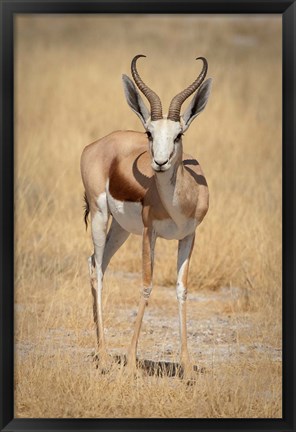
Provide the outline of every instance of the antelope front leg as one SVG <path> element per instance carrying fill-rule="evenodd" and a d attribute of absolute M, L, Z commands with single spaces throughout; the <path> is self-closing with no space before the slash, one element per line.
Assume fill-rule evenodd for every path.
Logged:
<path fill-rule="evenodd" d="M 128 351 L 128 364 L 133 368 L 136 364 L 136 353 L 139 335 L 140 331 L 145 308 L 148 303 L 148 301 L 152 288 L 153 263 L 154 259 L 154 250 L 156 237 L 153 229 L 147 228 L 145 226 L 143 234 L 142 255 L 142 273 L 143 285 L 139 307 L 135 325 L 134 332 L 130 347 Z"/>
<path fill-rule="evenodd" d="M 187 336 L 186 313 L 187 285 L 188 274 L 189 266 L 190 259 L 194 244 L 195 234 L 192 234 L 179 241 L 177 269 L 178 273 L 176 290 L 178 302 L 179 314 L 179 321 L 180 343 L 180 360 L 181 364 L 185 367 L 190 364 L 188 351 L 187 344 Z"/>

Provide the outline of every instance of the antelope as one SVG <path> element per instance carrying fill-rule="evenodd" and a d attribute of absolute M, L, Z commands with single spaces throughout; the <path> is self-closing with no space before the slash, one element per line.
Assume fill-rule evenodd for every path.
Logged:
<path fill-rule="evenodd" d="M 145 132 L 129 131 L 116 131 L 85 147 L 81 159 L 81 171 L 85 192 L 85 221 L 87 227 L 87 217 L 90 212 L 92 238 L 94 249 L 93 255 L 88 258 L 91 287 L 93 298 L 93 314 L 96 327 L 98 357 L 107 356 L 104 334 L 102 301 L 103 278 L 111 258 L 127 239 L 131 233 L 142 236 L 142 281 L 141 296 L 132 339 L 127 354 L 127 364 L 135 367 L 138 340 L 144 312 L 152 290 L 152 283 L 155 241 L 157 237 L 178 240 L 176 297 L 178 301 L 180 341 L 180 364 L 186 366 L 190 363 L 187 345 L 186 310 L 187 286 L 189 263 L 194 244 L 196 228 L 203 220 L 208 210 L 209 202 L 208 186 L 202 170 L 197 160 L 189 154 L 183 153 L 182 137 L 194 119 L 204 110 L 209 97 L 212 79 L 208 79 L 204 82 L 208 67 L 207 59 L 199 57 L 203 64 L 201 72 L 193 83 L 174 97 L 171 101 L 167 115 L 163 115 L 161 101 L 158 95 L 146 85 L 141 78 L 137 69 L 137 60 L 145 55 L 136 55 L 131 62 L 131 72 L 134 82 L 126 75 L 122 76 L 125 95 L 128 104 L 142 122 Z M 194 95 L 187 109 L 180 115 L 181 106 L 193 93 Z M 136 87 L 144 94 L 150 105 L 150 113 Z M 112 221 L 108 231 L 108 220 L 111 215 Z"/>

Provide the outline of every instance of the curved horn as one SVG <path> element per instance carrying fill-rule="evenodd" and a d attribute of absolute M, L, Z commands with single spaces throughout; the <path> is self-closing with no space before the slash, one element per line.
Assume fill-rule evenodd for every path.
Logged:
<path fill-rule="evenodd" d="M 133 59 L 131 63 L 131 72 L 134 80 L 137 86 L 146 97 L 148 100 L 150 104 L 151 110 L 151 120 L 158 120 L 163 118 L 162 111 L 162 107 L 160 99 L 157 94 L 153 91 L 142 81 L 136 68 L 136 63 L 138 58 L 143 57 L 147 57 L 144 55 L 136 55 Z"/>
<path fill-rule="evenodd" d="M 204 80 L 207 73 L 208 67 L 207 60 L 203 57 L 199 57 L 195 60 L 201 59 L 203 62 L 203 67 L 201 72 L 196 80 L 188 87 L 173 98 L 170 104 L 168 115 L 168 119 L 175 121 L 180 121 L 180 113 L 181 107 L 185 100 L 193 93 L 194 93 Z"/>

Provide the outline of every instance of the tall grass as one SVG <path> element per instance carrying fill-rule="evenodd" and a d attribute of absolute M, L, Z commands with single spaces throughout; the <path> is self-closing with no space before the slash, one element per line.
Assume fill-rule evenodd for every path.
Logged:
<path fill-rule="evenodd" d="M 15 84 L 15 265 L 16 333 L 16 417 L 281 417 L 281 364 L 269 356 L 267 351 L 252 351 L 251 346 L 261 344 L 279 349 L 281 344 L 281 17 L 177 16 L 21 16 L 17 18 Z M 225 288 L 231 293 L 238 287 L 240 294 L 238 300 L 231 297 L 225 302 L 214 302 L 215 308 L 189 303 L 189 315 L 198 328 L 199 318 L 226 317 L 236 329 L 236 353 L 231 361 L 217 362 L 200 354 L 211 373 L 200 376 L 193 389 L 172 378 L 139 378 L 135 383 L 115 368 L 106 376 L 100 376 L 88 356 L 94 344 L 94 334 L 86 259 L 92 250 L 89 233 L 85 233 L 82 216 L 83 192 L 79 169 L 79 158 L 84 146 L 115 129 L 142 129 L 138 119 L 128 108 L 122 91 L 121 74 L 129 72 L 131 58 L 138 53 L 147 54 L 138 66 L 144 79 L 158 93 L 166 108 L 174 95 L 195 79 L 201 65 L 193 60 L 200 54 L 208 58 L 210 75 L 215 82 L 207 109 L 191 126 L 184 139 L 185 151 L 197 157 L 205 173 L 210 188 L 210 211 L 199 229 L 190 269 L 190 292 L 196 295 L 204 292 L 211 300 Z M 129 308 L 136 309 L 140 286 L 141 238 L 131 236 L 111 262 L 104 293 L 106 328 L 112 328 L 117 311 L 123 312 L 115 335 L 109 342 L 112 349 L 126 349 L 132 329 Z M 174 303 L 168 295 L 174 289 L 177 243 L 158 239 L 156 249 L 155 293 L 150 306 L 177 319 Z M 155 329 L 150 342 L 144 334 L 140 347 L 145 355 L 145 347 L 163 337 L 162 329 Z M 243 332 L 236 323 L 248 319 L 250 332 Z M 239 352 L 240 344 L 247 346 L 247 354 L 242 358 Z M 157 295 L 159 286 L 166 287 Z"/>

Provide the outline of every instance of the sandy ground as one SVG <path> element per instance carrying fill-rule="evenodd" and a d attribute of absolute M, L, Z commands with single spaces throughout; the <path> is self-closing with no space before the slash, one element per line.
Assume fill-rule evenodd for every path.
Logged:
<path fill-rule="evenodd" d="M 242 309 L 241 305 L 248 302 L 246 291 L 236 287 L 229 288 L 225 287 L 217 291 L 205 290 L 199 293 L 188 293 L 188 344 L 192 359 L 197 366 L 206 368 L 217 362 L 230 362 L 245 358 L 267 358 L 271 361 L 281 362 L 282 356 L 281 347 L 262 342 L 254 342 L 253 335 L 260 333 L 255 314 L 241 311 L 236 313 L 236 309 Z M 177 304 L 174 287 L 155 286 L 152 294 L 150 303 L 146 309 L 138 347 L 138 359 L 143 360 L 174 362 L 178 361 L 179 337 Z M 85 362 L 93 361 L 94 347 L 92 343 L 85 347 L 79 346 L 82 339 L 94 340 L 94 329 L 77 330 L 61 328 L 48 328 L 44 336 L 44 344 L 40 345 L 28 340 L 16 343 L 16 350 L 21 358 L 25 358 L 32 350 L 36 355 L 52 357 L 62 347 L 66 352 L 75 354 L 78 370 L 81 366 L 80 361 Z M 120 305 L 107 306 L 106 315 L 107 324 L 105 330 L 106 338 L 108 342 L 110 354 L 124 356 L 132 335 L 133 325 L 137 312 L 137 305 L 120 307 Z M 110 275 L 126 282 L 132 280 L 140 285 L 141 281 L 140 274 L 136 273 L 112 271 Z M 15 311 L 21 313 L 25 306 L 17 303 Z M 36 305 L 31 304 L 32 309 L 36 310 Z M 75 370 L 75 361 L 72 366 Z"/>

